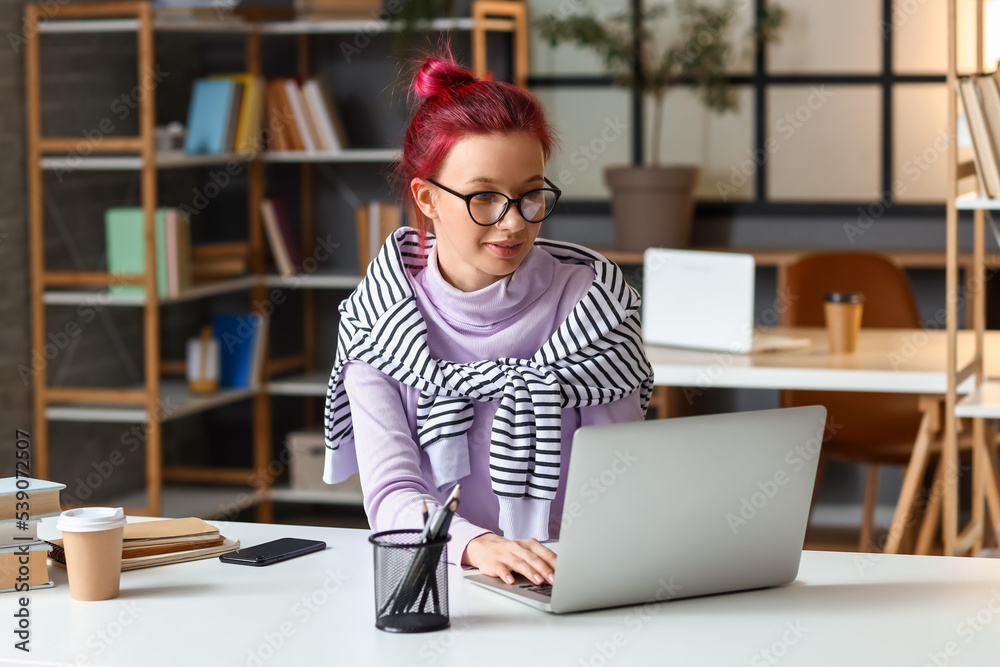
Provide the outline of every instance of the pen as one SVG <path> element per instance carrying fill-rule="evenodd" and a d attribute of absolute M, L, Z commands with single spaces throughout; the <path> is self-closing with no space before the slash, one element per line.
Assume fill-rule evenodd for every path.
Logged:
<path fill-rule="evenodd" d="M 422 511 L 423 525 L 426 526 L 428 521 L 428 507 L 427 509 L 426 501 L 422 501 Z"/>

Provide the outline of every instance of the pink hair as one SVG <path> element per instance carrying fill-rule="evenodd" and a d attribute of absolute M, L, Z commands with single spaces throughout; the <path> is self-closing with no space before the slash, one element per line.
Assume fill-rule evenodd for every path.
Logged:
<path fill-rule="evenodd" d="M 433 178 L 447 154 L 458 140 L 469 134 L 503 134 L 525 132 L 537 138 L 542 146 L 544 158 L 548 159 L 557 141 L 554 130 L 547 120 L 543 107 L 534 96 L 513 84 L 476 78 L 470 70 L 456 63 L 446 47 L 439 54 L 425 56 L 411 85 L 411 100 L 421 100 L 410 122 L 406 133 L 402 157 L 396 168 L 396 175 L 402 187 L 404 206 L 420 233 L 420 244 L 422 248 L 429 228 L 429 222 L 417 207 L 409 184 L 413 178 Z"/>

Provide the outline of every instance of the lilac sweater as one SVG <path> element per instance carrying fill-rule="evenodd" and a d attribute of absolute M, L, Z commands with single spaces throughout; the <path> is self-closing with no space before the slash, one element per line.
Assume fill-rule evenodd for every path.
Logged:
<path fill-rule="evenodd" d="M 475 292 L 463 292 L 449 284 L 438 271 L 435 248 L 430 253 L 427 267 L 413 279 L 416 303 L 427 325 L 429 350 L 435 358 L 462 363 L 505 357 L 531 358 L 555 331 L 591 286 L 595 274 L 589 266 L 564 264 L 546 252 L 533 247 L 513 275 Z M 354 360 L 344 366 L 344 382 L 349 399 L 365 510 L 373 531 L 421 527 L 420 506 L 423 499 L 431 508 L 443 503 L 450 489 L 436 490 L 428 454 L 418 448 L 416 421 L 418 391 L 387 376 L 362 361 Z M 489 459 L 491 424 L 498 405 L 494 403 L 474 402 L 475 417 L 468 434 L 470 474 L 460 480 L 462 487 L 460 507 L 450 526 L 449 561 L 460 564 L 469 540 L 488 532 L 502 534 L 499 529 L 499 503 L 490 486 Z M 562 410 L 562 461 L 558 492 L 550 508 L 549 538 L 558 539 L 573 434 L 579 426 L 642 420 L 642 413 L 638 391 L 614 403 Z"/>

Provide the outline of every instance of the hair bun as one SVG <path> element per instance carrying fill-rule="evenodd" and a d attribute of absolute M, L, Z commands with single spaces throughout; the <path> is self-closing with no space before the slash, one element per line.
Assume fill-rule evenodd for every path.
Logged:
<path fill-rule="evenodd" d="M 422 63 L 412 85 L 414 93 L 421 98 L 427 99 L 444 91 L 475 82 L 476 78 L 470 70 L 458 64 L 452 60 L 439 57 L 428 57 Z"/>

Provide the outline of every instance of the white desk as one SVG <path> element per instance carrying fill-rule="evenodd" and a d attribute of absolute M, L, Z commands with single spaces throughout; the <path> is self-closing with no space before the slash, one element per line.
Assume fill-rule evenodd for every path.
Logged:
<path fill-rule="evenodd" d="M 860 333 L 857 352 L 850 354 L 830 354 L 825 328 L 769 328 L 768 333 L 812 340 L 810 346 L 804 349 L 746 355 L 717 352 L 706 352 L 647 345 L 646 352 L 653 367 L 656 384 L 673 387 L 780 389 L 917 393 L 942 395 L 947 391 L 946 336 L 945 330 L 899 329 L 863 329 Z M 1000 375 L 1000 332 L 987 332 L 985 343 L 988 375 Z M 960 331 L 958 353 L 959 368 L 966 365 L 974 355 L 973 331 Z M 959 393 L 968 393 L 974 387 L 974 377 L 959 386 Z"/>
<path fill-rule="evenodd" d="M 10 630 L 4 632 L 0 663 L 57 665 L 262 667 L 293 666 L 567 665 L 807 665 L 811 667 L 857 665 L 925 665 L 929 655 L 943 654 L 951 665 L 995 665 L 1000 654 L 1000 560 L 804 552 L 798 580 L 788 587 L 561 616 L 548 615 L 465 582 L 452 565 L 450 583 L 451 629 L 423 635 L 389 635 L 374 628 L 372 553 L 364 530 L 215 522 L 225 536 L 238 538 L 247 546 L 279 537 L 292 536 L 326 540 L 328 550 L 264 568 L 225 565 L 214 559 L 123 573 L 120 599 L 100 602 L 81 602 L 70 599 L 65 571 L 54 567 L 55 588 L 31 591 L 31 654 L 15 651 Z M 16 603 L 12 593 L 3 598 L 7 629 Z M 56 536 L 53 520 L 45 519 L 40 532 L 44 538 Z M 602 650 L 615 656 L 603 661 Z"/>

